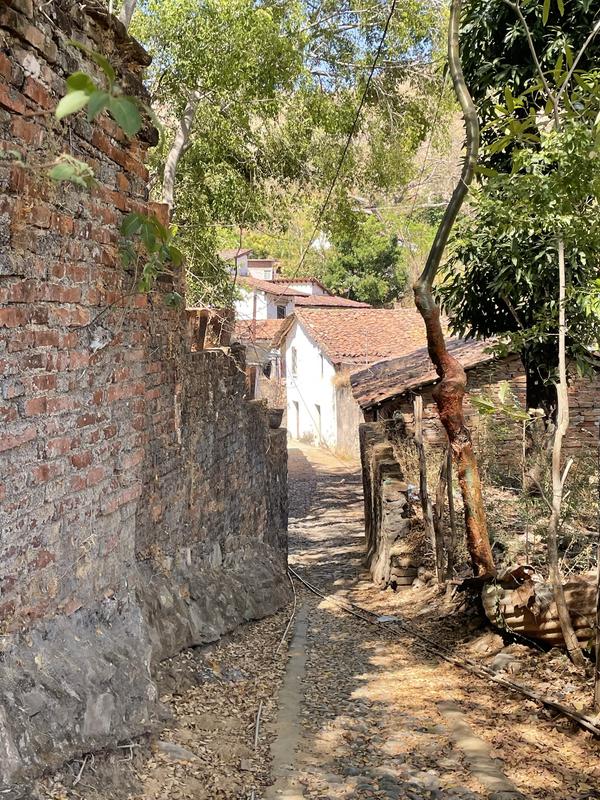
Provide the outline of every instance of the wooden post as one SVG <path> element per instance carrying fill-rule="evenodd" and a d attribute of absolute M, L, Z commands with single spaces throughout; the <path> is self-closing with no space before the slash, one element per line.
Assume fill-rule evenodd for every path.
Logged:
<path fill-rule="evenodd" d="M 443 582 L 443 543 L 437 533 L 432 506 L 428 491 L 426 458 L 423 440 L 423 430 L 422 421 L 423 405 L 421 396 L 417 395 L 414 399 L 414 421 L 415 431 L 414 436 L 419 458 L 420 496 L 426 533 L 430 540 L 435 560 L 437 581 Z"/>

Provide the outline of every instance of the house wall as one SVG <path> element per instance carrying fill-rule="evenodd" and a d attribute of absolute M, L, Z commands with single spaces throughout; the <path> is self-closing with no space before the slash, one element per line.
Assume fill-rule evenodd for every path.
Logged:
<path fill-rule="evenodd" d="M 338 367 L 335 385 L 335 400 L 337 423 L 337 440 L 336 449 L 342 455 L 356 457 L 360 455 L 359 427 L 364 421 L 364 415 L 353 395 L 348 376 L 354 365 L 342 365 Z"/>
<path fill-rule="evenodd" d="M 324 291 L 322 287 L 312 282 L 294 282 L 287 284 L 291 288 L 305 293 L 311 295 L 316 295 L 321 296 L 329 293 Z"/>
<path fill-rule="evenodd" d="M 64 90 L 64 78 L 77 68 L 98 76 L 98 69 L 68 41 L 74 39 L 111 59 L 128 91 L 142 93 L 142 68 L 148 58 L 100 4 L 52 0 L 43 4 L 17 0 L 0 6 L 0 148 L 22 151 L 31 169 L 3 159 L 0 166 L 0 634 L 0 791 L 27 798 L 15 788 L 40 769 L 50 769 L 70 758 L 145 733 L 158 724 L 160 708 L 152 675 L 153 664 L 184 646 L 212 641 L 239 623 L 273 612 L 289 595 L 285 570 L 286 432 L 269 431 L 263 406 L 245 401 L 244 362 L 240 349 L 193 352 L 184 309 L 169 308 L 163 295 L 181 287 L 181 279 L 162 278 L 151 295 L 132 294 L 133 278 L 118 258 L 119 229 L 125 212 L 149 212 L 145 152 L 157 139 L 150 128 L 130 142 L 106 114 L 90 125 L 82 113 L 58 124 L 49 113 Z M 91 164 L 99 184 L 90 192 L 69 185 L 55 186 L 43 177 L 41 166 L 64 150 Z"/>
<path fill-rule="evenodd" d="M 278 298 L 277 295 L 270 295 L 258 290 L 251 290 L 241 286 L 240 285 L 239 290 L 240 297 L 234 303 L 236 318 L 240 320 L 251 320 L 255 318 L 258 320 L 267 319 L 277 319 L 277 306 L 285 304 L 286 308 L 285 316 L 291 315 L 294 310 L 294 300 L 287 298 Z M 256 296 L 256 308 L 254 299 Z"/>
<path fill-rule="evenodd" d="M 285 339 L 286 390 L 287 396 L 287 425 L 289 433 L 293 438 L 305 439 L 319 445 L 320 440 L 334 449 L 337 445 L 337 418 L 335 388 L 334 384 L 335 370 L 332 364 L 325 356 L 321 359 L 322 352 L 316 344 L 295 321 Z M 296 348 L 297 356 L 297 375 L 292 375 L 292 348 Z M 319 435 L 317 405 L 321 407 L 321 431 Z"/>
<path fill-rule="evenodd" d="M 497 469 L 508 479 L 519 479 L 522 467 L 522 423 L 500 414 L 482 418 L 469 399 L 469 394 L 487 396 L 497 400 L 498 383 L 506 380 L 521 406 L 525 408 L 525 375 L 519 356 L 513 356 L 468 370 L 468 393 L 465 397 L 464 404 L 465 421 L 471 433 L 475 450 L 479 455 L 486 448 L 494 448 Z M 427 446 L 437 448 L 446 446 L 447 436 L 439 418 L 436 405 L 432 395 L 433 386 L 425 386 L 420 393 L 423 398 L 423 437 Z M 384 403 L 377 412 L 377 419 L 382 420 L 400 417 L 411 435 L 414 431 L 413 394 L 407 393 Z M 494 430 L 493 443 L 487 434 L 490 428 Z M 493 420 L 493 426 L 488 424 Z"/>
<path fill-rule="evenodd" d="M 286 317 L 290 315 L 294 312 L 294 300 L 292 299 L 281 297 L 277 297 L 277 295 L 266 295 L 266 316 L 263 318 L 270 319 L 277 319 L 277 306 L 285 304 L 285 315 Z"/>

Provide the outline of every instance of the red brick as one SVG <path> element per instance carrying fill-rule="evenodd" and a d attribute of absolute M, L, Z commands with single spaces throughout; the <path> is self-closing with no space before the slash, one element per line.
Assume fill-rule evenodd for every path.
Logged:
<path fill-rule="evenodd" d="M 117 433 L 117 426 L 113 424 L 106 427 L 103 432 L 104 434 L 105 439 L 110 439 L 114 437 Z"/>
<path fill-rule="evenodd" d="M 27 109 L 24 97 L 12 87 L 9 87 L 3 84 L 0 84 L 0 105 L 16 113 L 21 114 L 26 113 Z M 22 173 L 22 169 L 18 171 Z"/>
<path fill-rule="evenodd" d="M 47 331 L 34 331 L 34 339 L 36 347 L 59 347 L 60 337 L 59 332 L 46 330 Z"/>
<path fill-rule="evenodd" d="M 47 441 L 46 446 L 46 451 L 49 456 L 69 454 L 70 451 L 78 446 L 78 439 L 74 439 L 71 437 L 57 437 Z"/>
<path fill-rule="evenodd" d="M 39 375 L 33 377 L 32 384 L 35 388 L 39 390 L 44 391 L 52 390 L 56 388 L 57 380 L 56 375 Z"/>
<path fill-rule="evenodd" d="M 86 486 L 89 487 L 96 485 L 103 481 L 107 477 L 108 473 L 106 468 L 102 466 L 98 466 L 91 469 L 87 472 L 86 477 Z"/>
<path fill-rule="evenodd" d="M 30 473 L 29 480 L 30 484 L 42 484 L 61 476 L 64 472 L 64 467 L 62 462 L 51 462 L 49 463 L 44 463 L 34 467 Z"/>
<path fill-rule="evenodd" d="M 10 80 L 12 75 L 12 65 L 9 59 L 6 57 L 4 53 L 0 53 L 0 73 L 5 79 Z"/>
<path fill-rule="evenodd" d="M 12 306 L 5 308 L 0 308 L 0 327 L 12 328 L 22 326 L 29 322 L 29 310 L 26 308 L 19 308 Z"/>
<path fill-rule="evenodd" d="M 33 77 L 28 77 L 25 82 L 23 89 L 23 93 L 34 101 L 39 106 L 45 109 L 50 109 L 55 105 L 55 101 L 44 86 Z"/>
<path fill-rule="evenodd" d="M 87 351 L 80 351 L 74 352 L 69 354 L 69 370 L 75 370 L 80 369 L 88 366 L 90 362 L 90 353 Z"/>
<path fill-rule="evenodd" d="M 76 427 L 79 428 L 87 427 L 87 426 L 95 424 L 103 419 L 100 415 L 93 413 L 86 413 L 77 418 L 76 423 Z"/>
<path fill-rule="evenodd" d="M 33 426 L 29 426 L 19 433 L 17 434 L 8 434 L 0 435 L 0 453 L 20 446 L 33 440 L 37 437 L 37 429 Z"/>
<path fill-rule="evenodd" d="M 11 124 L 11 132 L 14 137 L 23 141 L 30 145 L 38 147 L 42 144 L 45 133 L 44 129 L 40 126 L 34 123 L 26 121 L 20 118 L 15 118 Z"/>
<path fill-rule="evenodd" d="M 62 396 L 47 399 L 47 412 L 50 414 L 58 413 L 75 410 L 79 407 L 78 401 L 74 398 L 68 395 Z"/>
<path fill-rule="evenodd" d="M 46 397 L 38 397 L 27 400 L 24 405 L 24 416 L 37 416 L 46 413 Z"/>
<path fill-rule="evenodd" d="M 71 462 L 73 466 L 77 469 L 81 469 L 89 466 L 92 462 L 92 454 L 90 451 L 86 451 L 82 453 L 74 454 L 71 458 Z"/>
<path fill-rule="evenodd" d="M 144 449 L 139 449 L 128 453 L 122 454 L 119 459 L 119 466 L 121 470 L 129 470 L 139 465 L 144 459 Z"/>
<path fill-rule="evenodd" d="M 0 420 L 4 423 L 6 423 L 14 421 L 18 418 L 18 414 L 16 406 L 11 404 L 12 405 L 0 405 Z"/>
<path fill-rule="evenodd" d="M 90 323 L 91 315 L 89 310 L 81 307 L 67 308 L 56 307 L 50 310 L 49 318 L 53 324 L 60 325 L 81 327 Z"/>
<path fill-rule="evenodd" d="M 42 550 L 37 553 L 35 557 L 30 563 L 31 569 L 36 570 L 42 569 L 55 561 L 55 555 L 51 553 L 47 550 Z"/>

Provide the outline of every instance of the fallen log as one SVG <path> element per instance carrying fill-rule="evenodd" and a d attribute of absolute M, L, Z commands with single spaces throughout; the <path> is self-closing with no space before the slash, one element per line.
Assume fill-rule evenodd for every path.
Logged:
<path fill-rule="evenodd" d="M 495 626 L 553 646 L 565 646 L 557 608 L 550 584 L 530 566 L 520 566 L 508 570 L 492 582 L 486 583 L 482 590 L 482 602 L 487 617 Z M 596 592 L 596 575 L 592 573 L 570 576 L 564 583 L 564 592 L 574 631 L 582 648 L 591 648 L 593 639 Z"/>

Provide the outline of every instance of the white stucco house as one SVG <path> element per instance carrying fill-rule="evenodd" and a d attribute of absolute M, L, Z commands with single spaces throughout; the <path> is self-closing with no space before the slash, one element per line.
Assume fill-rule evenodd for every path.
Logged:
<path fill-rule="evenodd" d="M 352 394 L 349 379 L 350 372 L 383 359 L 405 355 L 426 344 L 425 328 L 417 309 L 329 308 L 296 307 L 294 314 L 284 322 L 272 343 L 275 348 L 279 348 L 280 368 L 285 381 L 287 427 L 291 438 L 309 441 L 349 455 L 358 455 L 358 426 L 364 419 L 360 408 Z"/>

